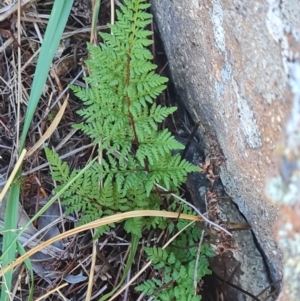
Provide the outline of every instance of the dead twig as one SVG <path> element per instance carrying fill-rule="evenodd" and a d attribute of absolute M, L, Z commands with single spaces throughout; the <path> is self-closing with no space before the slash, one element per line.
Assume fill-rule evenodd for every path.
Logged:
<path fill-rule="evenodd" d="M 197 291 L 198 281 L 197 283 L 198 269 L 199 261 L 201 250 L 202 245 L 204 237 L 204 235 L 205 231 L 202 230 L 201 236 L 199 241 L 197 253 L 196 257 L 196 261 L 194 273 L 194 286 L 195 290 L 194 294 L 196 297 L 197 293 Z"/>

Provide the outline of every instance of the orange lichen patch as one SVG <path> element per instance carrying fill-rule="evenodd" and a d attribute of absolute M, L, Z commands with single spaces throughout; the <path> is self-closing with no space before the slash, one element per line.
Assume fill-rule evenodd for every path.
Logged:
<path fill-rule="evenodd" d="M 290 296 L 290 295 L 286 289 L 283 289 L 283 290 L 280 295 L 278 299 L 276 300 L 279 301 L 284 301 L 289 300 Z"/>
<path fill-rule="evenodd" d="M 277 240 L 279 241 L 284 235 L 284 237 L 293 238 L 295 233 L 300 233 L 300 204 L 298 204 L 294 206 L 288 206 L 284 205 L 280 207 L 280 211 L 281 213 L 274 227 L 275 232 L 277 236 Z"/>

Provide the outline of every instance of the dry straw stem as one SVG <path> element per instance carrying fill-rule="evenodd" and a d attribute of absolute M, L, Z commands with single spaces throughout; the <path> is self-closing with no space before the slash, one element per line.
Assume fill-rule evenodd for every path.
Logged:
<path fill-rule="evenodd" d="M 18 94 L 17 107 L 17 120 L 21 120 L 20 115 L 20 108 L 22 100 L 22 91 L 21 62 L 21 55 L 22 57 L 21 51 L 21 47 L 18 47 L 18 90 L 17 96 Z M 18 0 L 18 12 L 17 17 L 18 35 L 17 33 L 18 40 L 18 44 L 21 45 L 21 23 L 20 19 L 21 11 L 21 2 L 22 1 Z M 20 128 L 20 124 L 18 121 L 16 124 L 16 149 L 19 149 L 19 140 Z"/>
<path fill-rule="evenodd" d="M 92 256 L 91 266 L 90 271 L 88 285 L 87 289 L 86 294 L 85 300 L 87 301 L 91 300 L 92 292 L 94 284 L 94 277 L 96 262 L 97 256 L 97 241 L 93 241 Z"/>
<path fill-rule="evenodd" d="M 174 197 L 176 199 L 180 201 L 190 207 L 200 216 L 203 221 L 216 228 L 220 230 L 221 231 L 223 231 L 230 236 L 232 236 L 232 233 L 231 233 L 223 227 L 214 222 L 210 220 L 202 214 L 198 208 L 192 204 L 188 202 L 184 199 L 180 197 L 173 193 L 169 194 Z M 164 187 L 158 184 L 155 184 L 155 186 L 167 192 L 168 190 Z"/>
<path fill-rule="evenodd" d="M 11 174 L 2 191 L 0 195 L 0 203 L 1 203 L 10 186 L 16 175 L 19 169 L 26 154 L 26 149 L 23 149 L 23 150 Z"/>
<path fill-rule="evenodd" d="M 45 298 L 52 294 L 52 293 L 57 292 L 62 288 L 68 285 L 69 284 L 65 283 L 53 289 L 42 296 L 36 299 L 35 301 L 45 300 Z"/>
<path fill-rule="evenodd" d="M 197 293 L 197 273 L 199 261 L 201 250 L 202 242 L 203 244 L 204 234 L 206 232 L 202 231 L 200 239 L 198 246 L 198 248 L 196 258 L 196 262 L 194 272 L 194 285 L 195 291 L 194 295 L 198 294 Z"/>
<path fill-rule="evenodd" d="M 203 222 L 202 217 L 185 214 L 178 214 L 178 212 L 173 212 L 153 210 L 137 210 L 123 213 L 116 214 L 112 216 L 105 217 L 70 230 L 48 240 L 42 243 L 36 247 L 28 251 L 28 252 L 21 256 L 11 264 L 4 268 L 0 273 L 0 278 L 6 273 L 11 270 L 15 267 L 23 262 L 34 254 L 38 252 L 45 247 L 55 242 L 75 234 L 88 230 L 96 228 L 113 223 L 120 222 L 125 219 L 137 217 L 151 217 L 149 216 L 161 217 L 178 219 L 182 219 L 194 221 Z"/>
<path fill-rule="evenodd" d="M 53 121 L 49 127 L 43 135 L 31 149 L 27 153 L 25 158 L 26 158 L 33 154 L 48 138 L 50 138 L 53 133 L 56 129 L 62 118 L 64 114 L 66 107 L 68 103 L 68 95 L 64 102 L 59 111 L 55 117 Z"/>
<path fill-rule="evenodd" d="M 6 7 L 4 13 L 1 13 L 0 11 L 0 22 L 1 22 L 5 20 L 10 16 L 17 11 L 19 3 L 13 3 L 15 4 L 11 4 Z M 23 0 L 21 4 L 22 7 L 30 3 L 31 2 L 36 1 L 34 0 Z"/>

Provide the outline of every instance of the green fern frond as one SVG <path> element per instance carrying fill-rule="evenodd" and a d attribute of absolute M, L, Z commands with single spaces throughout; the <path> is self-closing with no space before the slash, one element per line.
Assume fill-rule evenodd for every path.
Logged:
<path fill-rule="evenodd" d="M 69 172 L 70 174 L 69 166 L 59 158 L 58 154 L 50 150 L 49 148 L 45 147 L 45 152 L 47 159 L 51 166 L 51 174 L 53 178 L 60 182 L 67 182 L 69 178 Z"/>
<path fill-rule="evenodd" d="M 155 247 L 151 248 L 145 248 L 145 252 L 150 260 L 151 260 L 153 264 L 155 269 L 159 269 L 163 267 L 167 264 L 169 255 L 166 249 L 158 248 L 159 247 Z"/>
<path fill-rule="evenodd" d="M 181 250 L 181 258 L 177 257 L 176 253 L 172 252 L 172 248 L 163 249 L 155 247 L 153 248 L 144 248 L 149 260 L 152 260 L 153 266 L 156 269 L 160 270 L 160 279 L 155 278 L 147 280 L 135 288 L 140 291 L 149 296 L 151 295 L 155 295 L 155 300 L 200 300 L 202 296 L 195 296 L 194 287 L 195 268 L 196 264 L 195 260 L 195 256 L 189 260 L 183 256 L 189 249 Z M 206 258 L 201 251 L 200 262 L 198 263 L 197 276 L 197 281 L 207 274 L 212 273 L 208 268 L 208 263 Z M 161 287 L 166 287 L 162 290 L 160 290 Z"/>
<path fill-rule="evenodd" d="M 101 164 L 96 163 L 73 183 L 61 197 L 63 204 L 67 206 L 66 214 L 77 212 L 81 218 L 78 224 L 84 224 L 102 217 L 132 210 L 171 210 L 193 215 L 192 209 L 173 200 L 170 194 L 163 193 L 155 185 L 159 184 L 174 192 L 178 191 L 180 186 L 185 180 L 188 173 L 201 171 L 178 154 L 173 156 L 173 151 L 183 149 L 183 145 L 177 141 L 167 129 L 161 131 L 158 125 L 175 112 L 176 108 L 157 105 L 155 99 L 165 90 L 168 79 L 155 73 L 157 66 L 151 62 L 153 57 L 148 47 L 153 41 L 149 38 L 153 33 L 145 28 L 152 22 L 152 15 L 146 11 L 150 6 L 146 0 L 125 0 L 117 12 L 117 22 L 113 25 L 109 25 L 112 34 L 100 33 L 103 40 L 97 47 L 88 44 L 89 58 L 86 63 L 91 75 L 85 78 L 87 88 L 71 86 L 76 96 L 82 100 L 83 108 L 77 112 L 82 119 L 81 123 L 73 126 L 89 136 L 95 145 L 101 142 L 98 150 L 104 155 Z M 197 247 L 192 247 L 183 251 L 180 246 L 194 245 L 200 238 L 201 231 L 194 225 L 184 232 L 166 249 L 157 247 L 144 249 L 161 277 L 147 281 L 136 288 L 148 295 L 155 294 L 155 300 L 180 300 L 199 301 L 201 296 L 194 296 L 193 277 Z M 132 261 L 142 232 L 154 229 L 167 229 L 170 234 L 182 229 L 188 222 L 180 220 L 172 221 L 159 217 L 148 217 L 146 218 L 132 218 L 124 222 L 124 230 L 131 234 L 136 246 L 132 255 Z M 78 174 L 79 170 L 70 171 L 69 166 L 55 153 L 47 149 L 45 151 L 52 170 L 52 178 L 58 182 L 57 192 L 61 189 Z M 207 257 L 212 254 L 209 248 L 202 248 L 201 253 L 197 280 L 209 273 Z M 97 229 L 96 238 L 110 230 L 115 225 L 111 224 Z"/>
<path fill-rule="evenodd" d="M 136 291 L 140 291 L 144 293 L 144 294 L 148 296 L 153 295 L 154 291 L 158 289 L 158 288 L 162 286 L 162 281 L 161 281 L 158 279 L 150 279 L 152 280 L 147 280 L 140 285 L 135 288 Z"/>
<path fill-rule="evenodd" d="M 124 225 L 124 229 L 125 229 L 127 233 L 131 233 L 139 237 L 140 238 L 142 237 L 142 233 L 143 223 L 142 218 L 136 217 L 138 218 L 132 218 L 125 221 Z"/>
<path fill-rule="evenodd" d="M 164 186 L 169 190 L 173 187 L 178 187 L 184 182 L 186 177 L 188 173 L 200 171 L 200 168 L 192 164 L 185 160 L 182 160 L 179 154 L 172 156 L 169 154 L 164 156 L 160 156 L 158 161 L 155 157 L 151 158 L 156 161 L 150 166 L 150 171 L 147 180 L 145 184 L 146 186 L 146 190 L 148 194 L 151 192 L 152 188 L 156 183 L 160 184 Z"/>
<path fill-rule="evenodd" d="M 142 165 L 146 158 L 149 163 L 152 168 L 155 162 L 159 162 L 163 159 L 164 161 L 165 156 L 170 154 L 174 150 L 182 149 L 185 147 L 177 141 L 167 129 L 165 129 L 157 134 L 157 135 L 153 137 L 148 137 L 144 139 L 146 140 L 141 140 L 140 146 L 136 153 L 137 160 L 138 159 Z M 185 165 L 184 169 L 188 169 L 190 167 L 187 165 Z M 176 161 L 176 165 L 178 165 L 180 161 Z M 182 165 L 183 160 L 180 164 Z"/>

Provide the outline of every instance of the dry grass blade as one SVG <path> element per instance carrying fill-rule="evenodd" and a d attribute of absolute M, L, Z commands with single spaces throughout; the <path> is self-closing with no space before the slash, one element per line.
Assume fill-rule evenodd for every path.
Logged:
<path fill-rule="evenodd" d="M 97 255 L 96 257 L 97 241 L 93 241 L 92 255 L 92 259 L 90 271 L 89 277 L 88 286 L 86 294 L 86 296 L 85 300 L 87 301 L 91 300 L 93 286 L 94 284 L 94 277 L 96 261 Z"/>
<path fill-rule="evenodd" d="M 196 262 L 194 274 L 194 281 L 195 293 L 195 297 L 197 293 L 197 275 L 199 260 L 201 251 L 201 247 L 203 242 L 205 232 L 203 231 L 202 231 L 198 246 L 198 248 L 196 258 Z"/>
<path fill-rule="evenodd" d="M 178 213 L 174 212 L 163 211 L 151 210 L 136 210 L 105 217 L 70 230 L 65 232 L 42 243 L 38 246 L 30 250 L 25 254 L 21 256 L 11 264 L 1 270 L 0 274 L 0 278 L 6 273 L 23 262 L 31 256 L 39 251 L 45 247 L 55 242 L 75 234 L 88 230 L 96 228 L 113 223 L 120 222 L 126 219 L 136 217 L 152 217 L 150 216 L 161 217 L 178 219 L 182 219 L 201 222 L 203 221 L 200 217 L 186 214 L 180 214 L 178 217 Z"/>
<path fill-rule="evenodd" d="M 26 154 L 26 150 L 24 149 L 21 154 L 9 178 L 2 191 L 0 195 L 0 203 L 1 203 L 9 188 L 17 173 L 21 165 Z"/>
<path fill-rule="evenodd" d="M 101 0 L 93 0 L 93 8 L 92 23 L 91 28 L 90 43 L 93 43 L 93 41 L 97 41 L 97 37 L 98 33 L 97 28 L 98 14 L 99 16 L 100 6 Z"/>
<path fill-rule="evenodd" d="M 68 103 L 68 97 L 67 97 L 64 102 L 59 111 L 55 117 L 49 128 L 47 130 L 35 145 L 30 149 L 26 155 L 26 158 L 33 154 L 46 140 L 50 138 L 53 133 L 56 129 L 64 114 L 66 107 Z"/>
<path fill-rule="evenodd" d="M 42 296 L 36 299 L 35 301 L 45 300 L 45 298 L 49 296 L 55 292 L 59 291 L 62 288 L 68 285 L 69 284 L 65 283 L 51 290 Z"/>
<path fill-rule="evenodd" d="M 223 227 L 210 220 L 202 214 L 198 208 L 192 204 L 188 202 L 182 198 L 173 193 L 169 194 L 183 203 L 190 207 L 200 216 L 202 220 L 214 227 L 220 230 L 221 231 L 223 231 L 230 236 L 232 236 L 232 233 L 231 233 Z M 164 187 L 158 184 L 156 184 L 156 186 L 164 191 L 166 191 L 168 190 Z"/>
<path fill-rule="evenodd" d="M 13 3 L 15 4 L 11 4 L 6 7 L 2 8 L 0 12 L 0 22 L 4 21 L 5 20 L 9 17 L 14 13 L 17 11 L 18 7 L 18 3 Z M 23 7 L 28 4 L 36 0 L 23 0 L 21 4 L 22 6 Z"/>

